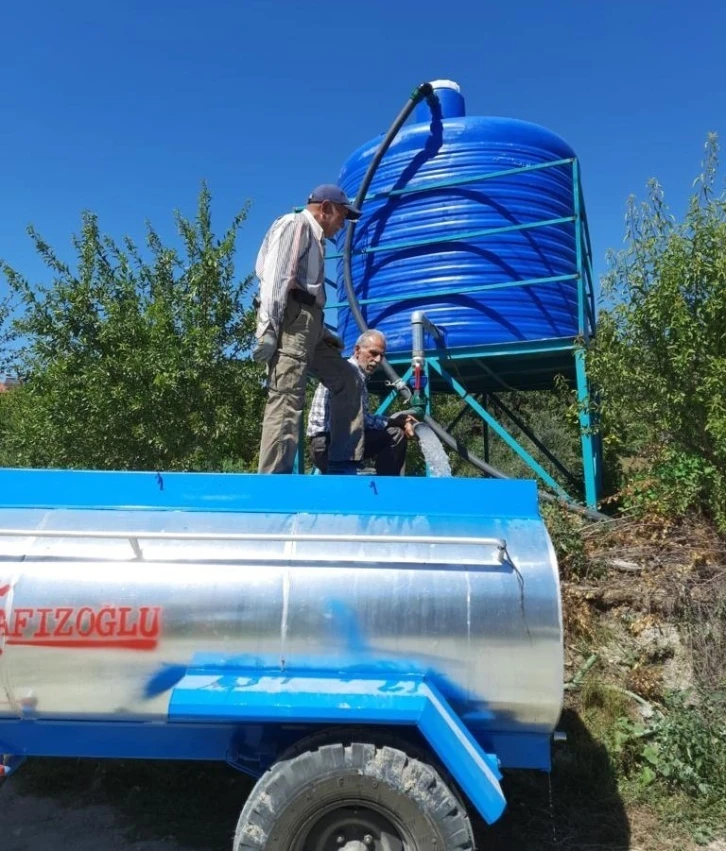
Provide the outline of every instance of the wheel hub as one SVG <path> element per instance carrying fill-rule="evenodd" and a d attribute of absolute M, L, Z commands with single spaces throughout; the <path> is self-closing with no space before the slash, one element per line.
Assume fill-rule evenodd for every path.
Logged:
<path fill-rule="evenodd" d="M 408 851 L 408 845 L 404 843 L 402 836 L 390 820 L 376 810 L 365 808 L 340 807 L 325 814 L 309 827 L 302 843 L 295 848 L 301 851 Z"/>

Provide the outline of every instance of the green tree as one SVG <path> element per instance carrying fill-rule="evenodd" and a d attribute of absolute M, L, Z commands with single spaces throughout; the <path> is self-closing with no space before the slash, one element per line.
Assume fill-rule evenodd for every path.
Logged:
<path fill-rule="evenodd" d="M 648 199 L 640 205 L 630 201 L 627 218 L 627 246 L 611 258 L 602 291 L 611 306 L 601 312 L 598 337 L 590 355 L 591 372 L 602 393 L 602 413 L 606 439 L 623 460 L 623 500 L 630 507 L 670 514 L 703 508 L 713 515 L 721 529 L 726 529 L 726 252 L 726 193 L 717 191 L 718 146 L 715 136 L 708 137 L 702 175 L 694 182 L 694 192 L 682 221 L 677 221 L 668 210 L 660 184 L 650 181 Z"/>
<path fill-rule="evenodd" d="M 236 278 L 233 260 L 237 234 L 247 215 L 244 208 L 219 240 L 212 231 L 210 192 L 203 185 L 194 221 L 174 214 L 183 252 L 165 246 L 152 226 L 147 224 L 146 257 L 128 237 L 121 246 L 100 232 L 96 215 L 83 213 L 81 233 L 73 238 L 77 268 L 67 265 L 31 226 L 28 230 L 36 249 L 53 275 L 52 286 L 34 285 L 3 261 L 2 266 L 18 309 L 10 325 L 17 347 L 12 354 L 11 371 L 21 379 L 21 386 L 3 395 L 0 428 L 3 432 L 3 463 L 24 466 L 51 466 L 75 468 L 197 470 L 244 469 L 254 465 L 264 398 L 261 369 L 246 356 L 254 329 L 254 313 L 244 305 L 252 277 Z"/>

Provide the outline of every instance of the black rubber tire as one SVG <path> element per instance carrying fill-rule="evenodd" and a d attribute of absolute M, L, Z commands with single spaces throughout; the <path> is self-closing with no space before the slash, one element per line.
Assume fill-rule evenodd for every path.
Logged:
<path fill-rule="evenodd" d="M 279 756 L 279 760 L 291 759 L 306 751 L 312 751 L 329 744 L 342 744 L 347 746 L 355 742 L 366 742 L 380 749 L 386 747 L 401 750 L 410 758 L 416 759 L 434 769 L 456 798 L 460 808 L 465 812 L 464 796 L 455 781 L 437 757 L 423 744 L 402 734 L 397 728 L 387 728 L 346 725 L 325 728 L 296 741 Z"/>
<path fill-rule="evenodd" d="M 404 851 L 476 851 L 470 821 L 463 807 L 434 768 L 398 749 L 359 742 L 348 744 L 330 744 L 276 763 L 256 784 L 241 813 L 235 834 L 234 851 L 289 851 L 306 821 L 340 802 L 341 808 L 352 802 L 378 811 L 409 834 Z"/>
<path fill-rule="evenodd" d="M 349 745 L 355 742 L 365 742 L 379 748 L 388 747 L 404 751 L 408 756 L 430 765 L 441 775 L 447 785 L 452 785 L 452 781 L 443 768 L 425 748 L 397 732 L 393 733 L 390 728 L 370 727 L 350 725 L 340 725 L 319 730 L 296 741 L 279 756 L 279 760 L 289 760 L 307 751 L 313 751 L 329 744 Z"/>

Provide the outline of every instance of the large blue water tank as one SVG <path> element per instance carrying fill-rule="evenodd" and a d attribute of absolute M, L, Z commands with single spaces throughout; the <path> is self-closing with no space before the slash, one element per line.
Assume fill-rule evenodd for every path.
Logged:
<path fill-rule="evenodd" d="M 387 334 L 389 355 L 411 353 L 410 315 L 415 309 L 424 309 L 430 320 L 445 330 L 448 350 L 577 336 L 577 281 L 571 280 L 468 292 L 475 287 L 576 274 L 575 225 L 571 222 L 477 236 L 471 233 L 573 216 L 573 172 L 571 163 L 418 192 L 397 192 L 575 157 L 571 148 L 555 134 L 535 124 L 506 118 L 465 116 L 463 99 L 455 83 L 434 84 L 441 105 L 433 112 L 425 101 L 417 109 L 414 122 L 402 128 L 378 167 L 355 232 L 352 272 L 355 291 L 368 325 Z M 338 182 L 354 198 L 383 137 L 378 137 L 361 146 L 345 163 Z M 339 308 L 338 329 L 350 351 L 359 332 L 349 309 Z M 345 301 L 342 261 L 338 265 L 338 300 Z M 405 247 L 406 243 L 428 241 L 432 244 Z M 456 241 L 434 242 L 462 234 Z"/>

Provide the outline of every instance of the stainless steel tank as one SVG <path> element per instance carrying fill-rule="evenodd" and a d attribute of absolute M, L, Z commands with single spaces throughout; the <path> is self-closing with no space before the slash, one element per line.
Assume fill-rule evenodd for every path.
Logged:
<path fill-rule="evenodd" d="M 563 673 L 562 626 L 557 565 L 550 539 L 539 515 L 534 483 L 467 479 L 166 475 L 160 488 L 156 474 L 114 474 L 0 470 L 0 717 L 164 719 L 176 669 L 207 664 L 274 670 L 424 672 L 434 679 L 463 717 L 476 726 L 504 731 L 551 732 L 561 710 Z"/>

